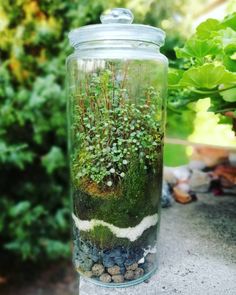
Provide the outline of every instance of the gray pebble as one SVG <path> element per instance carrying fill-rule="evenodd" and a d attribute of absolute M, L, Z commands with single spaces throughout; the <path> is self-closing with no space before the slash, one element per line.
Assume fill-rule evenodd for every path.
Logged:
<path fill-rule="evenodd" d="M 156 254 L 149 253 L 145 258 L 146 262 L 151 263 L 155 263 L 157 259 L 156 256 Z"/>
<path fill-rule="evenodd" d="M 134 272 L 134 279 L 137 279 L 144 275 L 144 270 L 141 268 L 137 268 Z"/>
<path fill-rule="evenodd" d="M 116 265 L 107 269 L 108 273 L 112 275 L 116 275 L 120 274 L 120 267 Z"/>
<path fill-rule="evenodd" d="M 85 271 L 84 274 L 85 276 L 91 278 L 93 275 L 92 271 Z"/>
<path fill-rule="evenodd" d="M 94 264 L 92 268 L 92 271 L 93 275 L 98 277 L 102 275 L 104 273 L 104 269 L 105 270 L 103 265 L 101 264 Z"/>
<path fill-rule="evenodd" d="M 110 283 L 111 281 L 111 276 L 109 274 L 105 273 L 104 273 L 100 276 L 99 280 L 100 278 L 100 282 L 101 281 L 104 283 Z"/>
<path fill-rule="evenodd" d="M 124 276 L 122 275 L 114 275 L 113 274 L 112 279 L 114 282 L 115 283 L 120 283 L 124 282 Z"/>
<path fill-rule="evenodd" d="M 124 278 L 127 280 L 133 280 L 134 278 L 134 272 L 131 270 L 127 270 L 129 271 L 126 271 Z"/>
<path fill-rule="evenodd" d="M 84 260 L 81 264 L 80 266 L 83 271 L 90 271 L 92 267 L 93 263 L 93 261 L 91 259 L 88 258 L 84 259 Z"/>
<path fill-rule="evenodd" d="M 80 247 L 81 251 L 82 251 L 87 254 L 91 251 L 91 250 L 88 245 L 87 245 L 84 243 L 80 245 Z"/>
<path fill-rule="evenodd" d="M 128 270 L 132 270 L 133 271 L 137 269 L 138 267 L 138 263 L 134 263 L 128 266 L 126 266 L 127 271 Z"/>

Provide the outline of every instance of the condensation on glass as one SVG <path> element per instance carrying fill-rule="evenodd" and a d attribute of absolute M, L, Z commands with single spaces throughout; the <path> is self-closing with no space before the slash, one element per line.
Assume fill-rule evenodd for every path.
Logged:
<path fill-rule="evenodd" d="M 167 60 L 158 49 L 164 44 L 165 33 L 161 30 L 147 25 L 132 24 L 133 16 L 129 10 L 118 8 L 101 17 L 102 24 L 87 26 L 71 31 L 69 35 L 70 42 L 76 51 L 67 58 L 68 90 L 68 114 L 69 150 L 71 177 L 71 191 L 73 203 L 73 260 L 76 270 L 87 279 L 97 284 L 109 287 L 125 287 L 139 283 L 147 279 L 156 271 L 158 264 L 158 232 L 160 221 L 160 202 L 162 183 L 162 165 L 166 91 L 167 83 Z"/>

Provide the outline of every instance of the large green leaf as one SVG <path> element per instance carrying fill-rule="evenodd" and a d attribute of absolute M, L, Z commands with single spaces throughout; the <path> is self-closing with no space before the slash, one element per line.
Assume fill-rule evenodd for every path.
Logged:
<path fill-rule="evenodd" d="M 170 68 L 168 72 L 168 85 L 171 86 L 177 85 L 182 77 L 184 71 L 179 69 Z"/>
<path fill-rule="evenodd" d="M 213 31 L 217 31 L 225 27 L 217 20 L 215 19 L 209 19 L 199 25 L 196 30 L 196 33 L 198 37 L 204 39 L 208 39 Z"/>
<path fill-rule="evenodd" d="M 231 89 L 224 91 L 220 93 L 223 99 L 228 102 L 236 102 L 236 88 L 232 88 L 234 89 Z"/>
<path fill-rule="evenodd" d="M 223 25 L 227 27 L 229 27 L 236 31 L 236 12 L 234 12 L 234 13 L 227 16 L 225 18 L 222 22 Z"/>
<path fill-rule="evenodd" d="M 232 59 L 228 54 L 225 54 L 223 57 L 223 63 L 225 66 L 227 70 L 234 72 L 236 72 L 236 60 Z"/>
<path fill-rule="evenodd" d="M 219 42 L 224 49 L 228 46 L 231 45 L 236 45 L 236 32 L 230 28 L 225 28 L 227 29 L 216 31 L 218 32 L 213 32 L 212 35 L 214 42 Z"/>
<path fill-rule="evenodd" d="M 183 86 L 187 86 L 192 87 L 203 89 L 212 89 L 220 85 L 221 84 L 236 84 L 236 74 L 232 73 L 225 69 L 225 67 L 221 65 L 208 64 L 204 64 L 206 65 L 191 68 L 185 72 L 184 73 L 182 78 L 179 83 Z"/>
<path fill-rule="evenodd" d="M 214 41 L 213 39 L 200 39 L 195 36 L 188 40 L 183 48 L 177 48 L 175 49 L 177 57 L 180 58 L 187 58 L 191 57 L 202 58 L 208 55 L 215 55 L 219 53 L 222 50 L 219 43 Z"/>
<path fill-rule="evenodd" d="M 226 46 L 224 50 L 223 61 L 224 64 L 227 69 L 233 72 L 236 72 L 236 44 L 228 44 L 230 45 Z"/>
<path fill-rule="evenodd" d="M 229 55 L 232 60 L 236 60 L 236 42 L 234 43 L 232 43 L 226 46 L 224 50 L 227 55 Z"/>

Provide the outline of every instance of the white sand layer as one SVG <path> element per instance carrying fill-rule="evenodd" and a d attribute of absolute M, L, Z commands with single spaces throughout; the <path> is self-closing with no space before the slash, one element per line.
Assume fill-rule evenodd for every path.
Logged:
<path fill-rule="evenodd" d="M 142 221 L 137 225 L 133 227 L 122 228 L 115 226 L 112 224 L 105 222 L 102 220 L 93 219 L 89 220 L 82 220 L 77 217 L 74 213 L 72 213 L 72 217 L 74 221 L 77 228 L 82 231 L 87 231 L 92 230 L 95 228 L 94 227 L 102 225 L 110 229 L 111 232 L 118 238 L 126 238 L 130 240 L 132 242 L 138 239 L 143 233 L 146 230 L 152 226 L 156 225 L 158 221 L 158 214 L 156 214 L 144 217 Z"/>

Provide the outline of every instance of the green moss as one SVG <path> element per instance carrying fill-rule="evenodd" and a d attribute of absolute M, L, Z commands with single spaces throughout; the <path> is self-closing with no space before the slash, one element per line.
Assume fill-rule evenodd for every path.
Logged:
<path fill-rule="evenodd" d="M 81 190 L 77 190 L 74 195 L 74 209 L 77 216 L 81 219 L 87 220 L 94 219 L 99 219 L 119 227 L 123 227 L 136 226 L 145 216 L 154 214 L 158 212 L 158 207 L 161 187 L 160 186 L 161 181 L 158 181 L 158 177 L 161 177 L 161 164 L 157 165 L 155 171 L 148 171 L 143 163 L 140 163 L 139 159 L 134 159 L 130 165 L 124 179 L 121 184 L 122 190 L 122 196 L 109 196 L 108 198 L 104 198 L 89 195 Z M 110 248 L 123 245 L 124 247 L 135 246 L 147 247 L 149 244 L 154 246 L 157 236 L 157 226 L 154 226 L 146 230 L 136 241 L 132 242 L 126 238 L 118 238 L 105 226 L 98 225 L 88 232 L 82 231 L 80 233 L 82 238 L 90 241 L 98 247 L 103 249 L 106 248 Z"/>
<path fill-rule="evenodd" d="M 99 197 L 89 195 L 82 191 L 76 190 L 74 196 L 74 208 L 76 215 L 78 215 L 80 219 L 90 220 L 91 219 L 99 219 L 114 224 L 115 226 L 122 227 L 134 226 L 141 222 L 141 221 L 145 216 L 157 213 L 160 194 L 160 183 L 157 178 L 162 176 L 160 173 L 145 170 L 145 166 L 136 159 L 130 166 L 130 168 L 126 175 L 122 185 L 122 195 L 117 197 L 113 196 L 106 199 Z"/>
<path fill-rule="evenodd" d="M 129 205 L 128 207 L 131 208 L 138 205 L 136 204 L 141 202 L 140 201 L 144 199 L 146 194 L 146 188 L 148 177 L 147 170 L 146 172 L 144 163 L 140 163 L 140 159 L 133 159 L 133 160 L 130 165 L 129 169 L 126 175 L 122 184 L 123 188 L 123 192 L 124 198 Z"/>
<path fill-rule="evenodd" d="M 144 232 L 141 237 L 139 237 L 136 241 L 132 242 L 129 239 L 125 238 L 117 238 L 110 230 L 110 229 L 104 226 L 99 225 L 99 226 L 94 227 L 94 229 L 87 232 L 83 231 L 80 231 L 80 235 L 82 239 L 92 242 L 97 247 L 103 249 L 110 249 L 117 246 L 131 247 L 136 247 L 136 246 L 144 248 L 150 246 L 154 246 L 157 238 L 158 224 L 157 226 L 153 226 L 146 230 Z"/>

